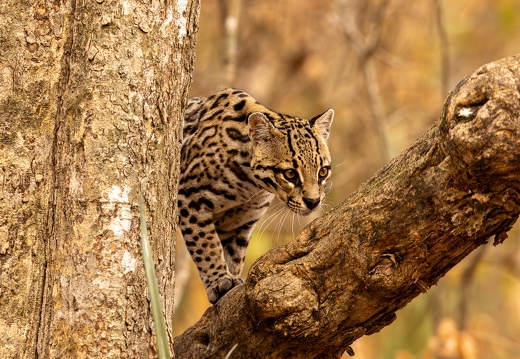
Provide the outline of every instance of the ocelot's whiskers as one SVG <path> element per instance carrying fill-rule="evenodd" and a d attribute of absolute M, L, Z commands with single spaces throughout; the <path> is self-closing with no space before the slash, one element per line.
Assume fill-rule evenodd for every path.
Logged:
<path fill-rule="evenodd" d="M 328 212 L 330 209 L 334 207 L 334 204 L 330 201 L 325 201 L 325 203 L 324 201 L 320 207 L 320 211 L 321 209 L 322 213 L 324 213 Z"/>
<path fill-rule="evenodd" d="M 332 188 L 332 182 L 331 180 L 327 186 L 326 186 L 324 190 L 325 194 L 328 194 Z"/>
<path fill-rule="evenodd" d="M 260 190 L 254 194 L 245 202 L 244 203 L 243 205 L 242 203 L 242 207 L 243 207 L 249 202 L 257 195 L 263 192 L 262 188 L 261 190 Z"/>
<path fill-rule="evenodd" d="M 276 245 L 279 246 L 279 242 L 281 230 L 289 213 L 289 211 L 287 208 L 286 211 L 282 216 L 278 222 L 273 233 L 276 233 L 276 231 L 278 232 L 277 234 Z"/>
<path fill-rule="evenodd" d="M 276 209 L 276 211 L 263 220 L 259 227 L 257 231 L 258 235 L 257 233 L 258 238 L 262 238 L 263 235 L 265 231 L 274 220 L 286 209 L 284 205 L 284 203 L 279 203 L 272 207 L 274 209 L 277 207 L 281 207 Z"/>
<path fill-rule="evenodd" d="M 292 216 L 291 225 L 292 235 L 292 239 L 296 238 L 295 237 L 294 228 L 294 218 L 295 214 L 293 211 Z"/>

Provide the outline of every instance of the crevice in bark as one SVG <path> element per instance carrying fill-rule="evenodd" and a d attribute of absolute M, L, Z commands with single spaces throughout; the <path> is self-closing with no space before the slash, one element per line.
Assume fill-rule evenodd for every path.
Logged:
<path fill-rule="evenodd" d="M 67 166 L 60 166 L 64 154 L 69 155 L 62 147 L 67 141 L 66 134 L 62 134 L 66 129 L 65 119 L 67 111 L 64 107 L 64 100 L 68 87 L 70 75 L 71 59 L 74 43 L 74 35 L 76 0 L 70 1 L 70 10 L 64 24 L 64 28 L 68 27 L 68 32 L 64 29 L 65 41 L 63 47 L 63 53 L 61 57 L 60 66 L 61 71 L 59 76 L 56 101 L 56 112 L 49 166 L 51 182 L 50 191 L 47 207 L 46 237 L 43 241 L 43 246 L 42 281 L 40 286 L 38 302 L 40 305 L 38 322 L 34 324 L 37 329 L 35 336 L 35 341 L 36 345 L 34 354 L 35 358 L 48 356 L 50 321 L 49 315 L 52 314 L 52 309 L 47 306 L 46 299 L 50 297 L 49 291 L 52 289 L 48 286 L 51 281 L 49 263 L 52 258 L 52 252 L 56 249 L 57 243 L 56 215 L 57 213 L 59 191 L 65 190 L 63 185 L 68 182 L 63 181 L 63 170 L 68 170 Z"/>

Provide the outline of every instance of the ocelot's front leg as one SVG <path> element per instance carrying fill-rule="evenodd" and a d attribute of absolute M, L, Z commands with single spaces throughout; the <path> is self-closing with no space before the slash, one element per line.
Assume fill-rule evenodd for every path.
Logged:
<path fill-rule="evenodd" d="M 252 233 L 253 227 L 259 219 L 255 219 L 247 223 L 241 225 L 231 230 L 224 231 L 217 229 L 218 234 L 224 250 L 224 257 L 230 273 L 236 276 L 240 276 L 244 265 L 247 249 Z"/>
<path fill-rule="evenodd" d="M 254 228 L 256 224 L 267 210 L 273 197 L 272 194 L 265 192 L 260 193 L 258 192 L 255 197 L 250 199 L 247 203 L 238 205 L 237 207 L 230 209 L 219 215 L 215 216 L 215 225 L 224 250 L 224 257 L 230 273 L 238 277 L 242 271 L 247 250 L 252 234 Z"/>
<path fill-rule="evenodd" d="M 216 303 L 221 297 L 231 289 L 244 282 L 241 278 L 232 274 L 229 270 L 224 257 L 224 251 L 213 221 L 213 216 L 211 211 L 202 209 L 195 210 L 188 205 L 183 206 L 184 201 L 180 201 L 180 219 L 181 229 L 186 246 L 191 256 L 197 267 L 199 274 L 207 293 L 208 299 L 212 304 Z"/>

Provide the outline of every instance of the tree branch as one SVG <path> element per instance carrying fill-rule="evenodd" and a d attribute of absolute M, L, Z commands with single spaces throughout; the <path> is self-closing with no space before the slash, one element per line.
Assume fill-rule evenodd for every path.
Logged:
<path fill-rule="evenodd" d="M 495 244 L 502 242 L 520 214 L 520 54 L 483 66 L 458 84 L 446 100 L 440 119 L 418 141 L 383 168 L 338 206 L 308 226 L 289 244 L 272 250 L 257 260 L 250 271 L 245 284 L 234 289 L 206 312 L 199 322 L 175 339 L 174 350 L 179 358 L 222 358 L 238 342 L 230 358 L 338 358 L 359 337 L 377 332 L 395 319 L 395 313 L 418 295 L 425 292 L 448 271 L 472 251 L 494 236 Z"/>

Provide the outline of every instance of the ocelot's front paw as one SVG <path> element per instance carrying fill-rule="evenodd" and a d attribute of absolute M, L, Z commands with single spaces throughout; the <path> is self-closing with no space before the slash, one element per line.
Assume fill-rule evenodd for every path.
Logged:
<path fill-rule="evenodd" d="M 214 282 L 206 289 L 208 297 L 208 299 L 211 304 L 215 304 L 220 298 L 234 287 L 244 283 L 243 279 L 239 277 L 235 277 L 228 275 L 219 278 Z"/>

